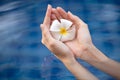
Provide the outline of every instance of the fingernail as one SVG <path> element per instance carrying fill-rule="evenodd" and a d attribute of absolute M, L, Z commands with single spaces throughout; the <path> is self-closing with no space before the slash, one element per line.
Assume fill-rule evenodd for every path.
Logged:
<path fill-rule="evenodd" d="M 43 24 L 40 24 L 41 27 Z"/>
<path fill-rule="evenodd" d="M 63 9 L 61 7 L 57 7 L 57 9 Z"/>
<path fill-rule="evenodd" d="M 43 26 L 43 24 L 40 24 L 41 29 Z"/>
<path fill-rule="evenodd" d="M 68 14 L 72 15 L 73 14 L 69 11 L 68 10 Z"/>
<path fill-rule="evenodd" d="M 60 7 L 57 7 L 57 9 L 60 9 Z"/>
<path fill-rule="evenodd" d="M 48 8 L 52 7 L 49 3 L 48 5 Z"/>
<path fill-rule="evenodd" d="M 48 8 L 50 5 L 51 4 L 48 4 Z"/>
<path fill-rule="evenodd" d="M 43 27 L 41 23 L 40 25 L 40 29 L 42 30 L 42 26 Z"/>
<path fill-rule="evenodd" d="M 47 8 L 51 7 L 50 6 L 49 3 Z"/>

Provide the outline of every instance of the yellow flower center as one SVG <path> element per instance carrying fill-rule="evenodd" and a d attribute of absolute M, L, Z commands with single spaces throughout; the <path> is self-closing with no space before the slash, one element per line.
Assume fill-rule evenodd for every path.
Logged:
<path fill-rule="evenodd" d="M 63 27 L 61 28 L 60 29 L 60 34 L 65 35 L 67 34 L 67 30 Z"/>

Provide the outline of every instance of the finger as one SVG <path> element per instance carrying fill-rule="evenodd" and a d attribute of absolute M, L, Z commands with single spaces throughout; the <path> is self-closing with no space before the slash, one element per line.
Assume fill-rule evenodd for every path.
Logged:
<path fill-rule="evenodd" d="M 53 8 L 52 11 L 53 15 L 54 13 L 56 17 L 59 21 L 62 17 L 61 16 L 55 8 Z"/>
<path fill-rule="evenodd" d="M 50 6 L 49 4 L 46 12 L 46 16 L 45 16 L 43 24 L 44 24 L 48 26 L 50 25 L 50 22 L 51 18 L 50 20 L 52 8 L 51 4 Z"/>
<path fill-rule="evenodd" d="M 69 11 L 68 12 L 68 16 L 69 18 L 74 24 L 75 25 L 78 27 L 79 27 L 84 24 L 85 24 L 80 18 L 74 15 Z"/>
<path fill-rule="evenodd" d="M 54 20 L 58 18 L 54 15 L 56 14 L 52 14 L 51 16 L 51 20 Z"/>
<path fill-rule="evenodd" d="M 67 12 L 63 9 L 61 7 L 57 7 L 57 11 L 58 11 L 62 18 L 67 19 Z"/>
<path fill-rule="evenodd" d="M 51 21 L 50 26 L 54 20 L 57 20 L 56 16 L 54 16 L 56 15 L 52 13 L 51 16 Z"/>

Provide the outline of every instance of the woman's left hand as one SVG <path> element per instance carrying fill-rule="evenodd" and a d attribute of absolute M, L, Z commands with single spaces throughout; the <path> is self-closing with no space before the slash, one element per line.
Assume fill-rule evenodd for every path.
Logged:
<path fill-rule="evenodd" d="M 74 56 L 72 52 L 65 44 L 60 41 L 54 39 L 51 35 L 49 29 L 50 25 L 52 21 L 53 16 L 52 13 L 52 8 L 49 4 L 47 10 L 46 15 L 47 16 L 45 16 L 43 24 L 41 24 L 42 38 L 41 42 L 53 53 L 56 57 L 62 61 L 69 61 L 74 60 Z M 52 15 L 52 19 L 51 17 Z"/>

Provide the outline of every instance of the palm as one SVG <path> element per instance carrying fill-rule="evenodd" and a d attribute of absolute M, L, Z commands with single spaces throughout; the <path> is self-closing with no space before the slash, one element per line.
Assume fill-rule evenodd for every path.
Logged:
<path fill-rule="evenodd" d="M 65 42 L 65 43 L 73 52 L 76 57 L 80 56 L 82 53 L 82 52 L 84 45 L 91 43 L 91 37 L 90 37 L 88 29 L 85 27 L 81 27 L 75 32 L 77 32 L 76 36 L 77 35 L 75 39 L 71 41 Z M 78 52 L 79 52 L 79 53 L 78 54 Z"/>

